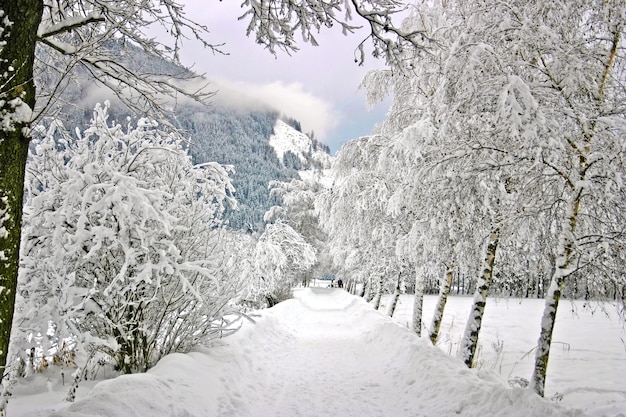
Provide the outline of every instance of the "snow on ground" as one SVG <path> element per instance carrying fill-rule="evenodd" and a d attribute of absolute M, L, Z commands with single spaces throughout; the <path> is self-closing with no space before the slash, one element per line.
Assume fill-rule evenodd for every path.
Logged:
<path fill-rule="evenodd" d="M 310 151 L 311 143 L 310 139 L 304 134 L 296 130 L 281 120 L 278 119 L 274 127 L 274 134 L 269 138 L 269 143 L 274 149 L 278 157 L 278 159 L 282 161 L 284 154 L 289 150 L 299 157 L 301 161 L 305 160 L 304 154 Z"/>
<path fill-rule="evenodd" d="M 569 407 L 582 409 L 592 417 L 626 417 L 626 334 L 624 318 L 619 316 L 615 305 L 563 300 L 560 304 L 556 322 L 546 384 L 546 397 Z M 534 362 L 534 356 L 544 304 L 544 300 L 532 299 L 501 299 L 489 298 L 487 304 L 479 340 L 478 365 L 483 369 L 490 369 L 508 380 L 516 377 L 530 379 Z M 449 297 L 437 346 L 443 351 L 454 356 L 457 352 L 472 302 L 472 297 Z M 413 295 L 402 295 L 393 320 L 408 327 L 412 321 Z M 437 296 L 425 296 L 423 324 L 430 326 Z"/>
<path fill-rule="evenodd" d="M 296 155 L 303 163 L 306 159 L 305 154 L 309 154 L 312 149 L 312 140 L 305 134 L 300 132 L 281 120 L 277 120 L 274 129 L 274 134 L 269 138 L 269 143 L 274 149 L 279 160 L 282 161 L 285 153 L 289 151 Z M 321 162 L 326 167 L 330 167 L 332 156 L 318 149 L 312 152 L 310 157 L 314 160 Z"/>
<path fill-rule="evenodd" d="M 40 396 L 19 396 L 9 403 L 8 416 L 173 416 L 198 417 L 221 416 L 278 417 L 319 416 L 399 417 L 404 416 L 520 416 L 583 416 L 582 412 L 567 409 L 551 401 L 540 398 L 528 390 L 508 387 L 505 380 L 490 370 L 472 370 L 382 314 L 361 299 L 338 289 L 322 288 L 296 290 L 295 298 L 261 312 L 256 324 L 246 322 L 238 333 L 221 341 L 218 345 L 188 354 L 169 355 L 147 374 L 129 375 L 98 383 L 88 395 L 79 389 L 81 400 L 68 407 L 60 402 L 66 392 L 55 387 Z M 49 403 L 54 395 L 57 402 Z"/>

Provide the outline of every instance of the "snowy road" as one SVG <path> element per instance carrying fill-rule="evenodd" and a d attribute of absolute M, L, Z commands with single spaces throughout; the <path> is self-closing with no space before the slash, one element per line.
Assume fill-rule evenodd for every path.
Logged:
<path fill-rule="evenodd" d="M 281 332 L 284 343 L 275 351 L 268 351 L 262 362 L 268 365 L 261 373 L 266 380 L 263 389 L 267 403 L 249 411 L 251 416 L 355 416 L 412 415 L 416 412 L 407 401 L 397 404 L 389 405 L 390 388 L 399 389 L 404 381 L 393 381 L 394 375 L 384 372 L 384 364 L 393 362 L 392 350 L 373 351 L 367 348 L 367 334 L 354 323 L 355 318 L 349 314 L 348 306 L 342 303 L 342 294 L 337 290 L 320 288 L 312 290 L 317 297 L 314 304 L 303 303 L 310 311 L 303 311 L 297 317 L 291 316 Z M 239 415 L 236 410 L 232 410 L 232 415 Z"/>
<path fill-rule="evenodd" d="M 363 300 L 336 289 L 304 289 L 296 292 L 295 298 L 263 311 L 255 324 L 248 323 L 235 335 L 225 339 L 218 346 L 185 355 L 169 355 L 147 374 L 125 376 L 101 383 L 80 401 L 70 406 L 59 404 L 53 414 L 50 407 L 40 409 L 38 416 L 85 416 L 276 417 L 343 417 L 498 416 L 582 416 L 579 412 L 566 410 L 523 389 L 510 389 L 495 373 L 467 369 L 462 363 L 446 355 L 375 310 Z M 19 412 L 19 400 L 10 416 L 34 415 Z"/>

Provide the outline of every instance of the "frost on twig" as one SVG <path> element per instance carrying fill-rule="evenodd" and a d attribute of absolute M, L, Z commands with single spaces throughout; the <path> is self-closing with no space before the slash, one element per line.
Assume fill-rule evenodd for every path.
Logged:
<path fill-rule="evenodd" d="M 371 55 L 376 58 L 383 58 L 390 64 L 398 64 L 405 60 L 405 55 L 424 49 L 431 43 L 425 31 L 406 31 L 395 24 L 392 19 L 395 15 L 405 13 L 407 9 L 406 3 L 395 0 L 371 0 L 367 1 L 347 0 L 309 0 L 301 2 L 278 0 L 265 1 L 253 0 L 245 0 L 241 6 L 246 10 L 238 19 L 248 20 L 247 35 L 254 34 L 257 43 L 262 45 L 275 55 L 280 50 L 289 54 L 298 50 L 296 37 L 299 32 L 302 40 L 314 46 L 319 45 L 316 36 L 321 30 L 339 26 L 344 35 L 354 34 L 364 27 L 359 24 L 363 22 L 369 31 L 365 38 L 358 45 L 355 50 L 355 62 L 362 66 L 366 58 L 366 45 L 369 41 L 371 48 Z"/>
<path fill-rule="evenodd" d="M 212 53 L 222 53 L 219 45 L 208 42 L 208 28 L 186 17 L 182 6 L 170 1 L 160 0 L 152 8 L 137 0 L 126 2 L 123 7 L 117 2 L 103 2 L 95 0 L 61 1 L 45 0 L 44 11 L 37 35 L 41 47 L 37 54 L 37 74 L 41 79 L 36 118 L 56 108 L 62 91 L 70 86 L 78 73 L 87 74 L 109 89 L 136 114 L 164 115 L 167 111 L 171 97 L 187 97 L 200 102 L 205 102 L 214 95 L 203 78 L 186 70 L 162 68 L 152 68 L 133 61 L 133 48 L 137 48 L 150 55 L 179 63 L 179 51 L 184 39 L 193 39 L 199 42 Z M 145 33 L 146 28 L 151 28 L 161 26 L 170 35 L 170 42 L 155 39 Z"/>

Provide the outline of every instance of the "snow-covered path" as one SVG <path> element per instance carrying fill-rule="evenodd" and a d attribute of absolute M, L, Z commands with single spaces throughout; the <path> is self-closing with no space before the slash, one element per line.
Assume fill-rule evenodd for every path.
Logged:
<path fill-rule="evenodd" d="M 271 351 L 272 358 L 266 355 L 262 363 L 266 364 L 259 378 L 265 379 L 262 397 L 268 402 L 249 411 L 251 416 L 346 416 L 384 416 L 416 415 L 417 410 L 411 409 L 411 399 L 405 398 L 399 403 L 389 404 L 391 392 L 413 384 L 415 378 L 394 380 L 398 375 L 384 371 L 390 368 L 386 364 L 393 362 L 393 350 L 385 349 L 375 351 L 368 349 L 367 332 L 356 324 L 350 308 L 354 300 L 347 299 L 339 290 L 316 288 L 312 290 L 316 297 L 301 298 L 304 309 L 300 314 L 286 317 L 285 324 L 277 333 L 282 340 L 281 345 L 277 351 Z M 232 409 L 232 416 L 239 415 L 238 410 Z M 244 397 L 252 393 L 244 393 Z"/>
<path fill-rule="evenodd" d="M 375 310 L 361 299 L 335 289 L 304 289 L 296 292 L 296 297 L 261 313 L 255 324 L 248 323 L 235 335 L 225 339 L 217 346 L 188 354 L 174 354 L 165 358 L 147 374 L 124 376 L 100 383 L 80 401 L 70 406 L 62 405 L 53 412 L 41 410 L 38 416 L 179 416 L 190 417 L 231 416 L 267 417 L 330 416 L 390 417 L 449 416 L 579 416 L 583 413 L 564 409 L 523 389 L 511 389 L 495 374 L 489 371 L 471 370 Z M 18 402 L 10 416 L 21 416 Z"/>

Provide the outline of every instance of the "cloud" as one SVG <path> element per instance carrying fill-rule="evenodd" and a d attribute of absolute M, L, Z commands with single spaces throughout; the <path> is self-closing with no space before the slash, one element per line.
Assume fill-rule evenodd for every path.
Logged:
<path fill-rule="evenodd" d="M 305 131 L 314 131 L 318 139 L 330 145 L 334 151 L 344 141 L 370 133 L 375 125 L 381 118 L 381 112 L 367 112 L 364 94 L 358 91 L 358 86 L 365 75 L 370 69 L 384 68 L 384 62 L 368 57 L 364 66 L 357 66 L 354 61 L 355 49 L 368 34 L 367 28 L 345 37 L 339 27 L 322 30 L 317 36 L 320 46 L 314 47 L 298 40 L 299 51 L 290 55 L 280 51 L 275 57 L 255 42 L 254 35 L 246 36 L 248 19 L 238 20 L 243 11 L 239 2 L 229 2 L 214 0 L 185 0 L 185 11 L 193 18 L 210 29 L 209 40 L 216 44 L 224 43 L 222 49 L 227 55 L 213 54 L 191 38 L 185 43 L 181 52 L 181 61 L 195 71 L 212 80 L 212 86 L 220 92 L 213 101 L 248 107 L 254 101 L 263 102 L 290 117 L 298 119 Z M 354 23 L 358 25 L 364 23 L 356 19 Z"/>
<path fill-rule="evenodd" d="M 199 79 L 178 82 L 184 89 L 191 92 L 201 88 L 206 92 L 217 92 L 214 96 L 209 99 L 209 103 L 213 103 L 218 106 L 224 106 L 246 111 L 255 110 L 276 110 L 282 115 L 297 119 L 301 124 L 304 132 L 314 131 L 316 136 L 324 140 L 339 125 L 340 113 L 329 100 L 323 99 L 306 90 L 302 83 L 297 82 L 287 83 L 280 81 L 275 81 L 263 84 L 255 84 L 243 81 L 233 81 L 224 79 L 217 81 L 210 81 Z M 101 103 L 107 100 L 111 101 L 114 108 L 123 107 L 120 101 L 110 89 L 98 83 L 87 84 L 82 93 L 79 105 L 85 108 L 92 108 L 97 102 Z M 160 99 L 162 104 L 168 107 L 173 107 L 174 102 L 181 104 L 194 102 L 191 98 L 178 94 L 176 98 L 164 96 Z M 133 94 L 125 88 L 121 93 L 129 98 Z"/>
<path fill-rule="evenodd" d="M 297 119 L 301 124 L 304 131 L 314 131 L 317 137 L 324 138 L 339 124 L 339 113 L 330 102 L 319 97 L 305 90 L 304 86 L 300 82 L 287 83 L 280 81 L 276 81 L 264 84 L 255 84 L 239 81 L 220 80 L 213 83 L 219 93 L 213 99 L 218 104 L 229 105 L 237 108 L 251 106 L 270 106 L 286 116 Z"/>

